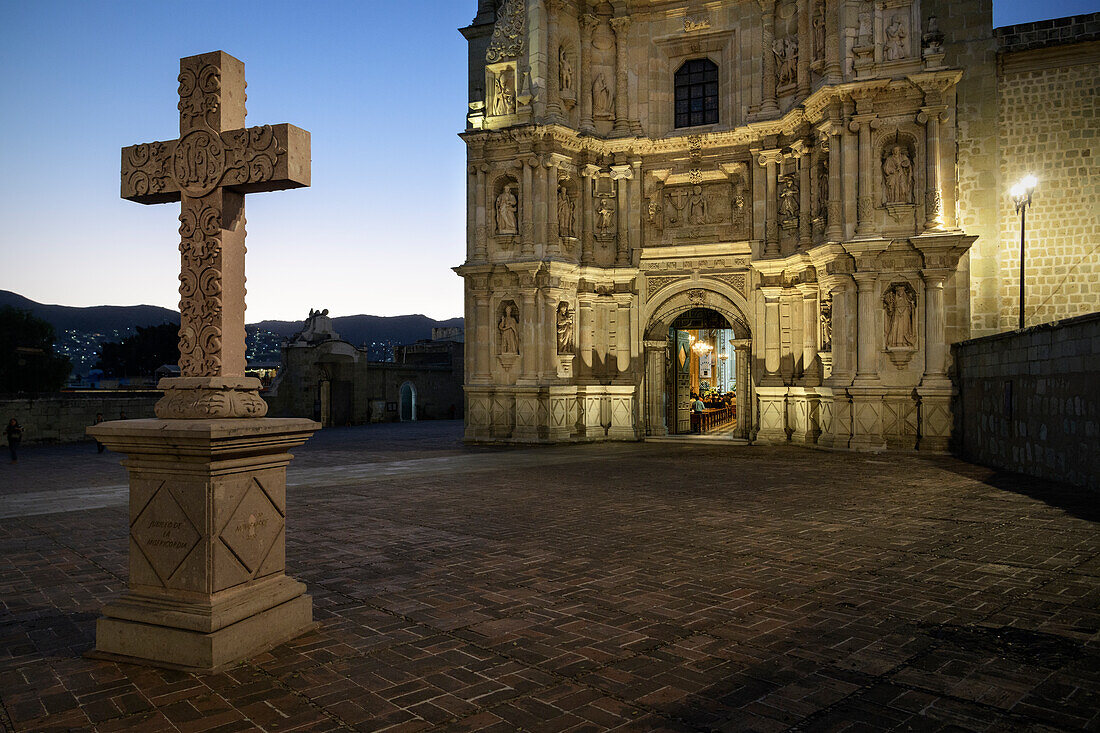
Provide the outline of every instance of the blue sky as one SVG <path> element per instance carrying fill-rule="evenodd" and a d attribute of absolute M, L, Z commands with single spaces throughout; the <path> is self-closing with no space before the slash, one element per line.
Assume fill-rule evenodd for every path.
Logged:
<path fill-rule="evenodd" d="M 456 135 L 464 128 L 466 71 L 465 43 L 456 29 L 467 24 L 476 12 L 476 0 L 421 0 L 415 3 L 374 0 L 127 2 L 120 0 L 0 0 L 0 59 L 6 72 L 0 90 L 0 286 L 39 301 L 75 305 L 148 303 L 176 308 L 178 205 L 143 206 L 118 199 L 120 147 L 178 136 L 176 81 L 179 57 L 221 49 L 246 62 L 249 125 L 289 122 L 312 132 L 313 188 L 248 196 L 248 320 L 304 318 L 310 307 L 329 308 L 334 315 L 423 313 L 441 319 L 462 313 L 461 281 L 448 269 L 464 259 L 464 147 Z M 1038 3 L 1008 0 L 994 4 L 996 25 L 1096 11 L 1100 0 Z"/>

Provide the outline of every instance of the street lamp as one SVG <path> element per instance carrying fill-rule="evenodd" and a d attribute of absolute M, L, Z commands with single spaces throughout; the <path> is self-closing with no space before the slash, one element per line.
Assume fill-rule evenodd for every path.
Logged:
<path fill-rule="evenodd" d="M 1020 296 L 1019 319 L 1019 330 L 1024 329 L 1025 325 L 1024 307 L 1025 303 L 1025 247 L 1026 211 L 1031 205 L 1033 192 L 1037 185 L 1037 178 L 1032 175 L 1027 175 L 1011 189 L 1011 195 L 1014 201 L 1016 212 L 1020 214 Z"/>

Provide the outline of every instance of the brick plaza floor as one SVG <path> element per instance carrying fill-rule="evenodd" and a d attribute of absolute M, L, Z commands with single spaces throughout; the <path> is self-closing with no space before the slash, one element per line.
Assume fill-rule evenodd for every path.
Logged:
<path fill-rule="evenodd" d="M 26 447 L 18 465 L 0 464 L 0 727 L 21 730 L 450 730 L 537 731 L 1100 730 L 1100 537 L 1097 501 L 1053 486 L 1002 475 L 948 458 L 849 455 L 792 448 L 657 443 L 473 450 L 460 446 L 458 422 L 325 430 L 300 451 L 289 472 L 288 573 L 308 583 L 321 629 L 223 673 L 203 676 L 87 660 L 99 606 L 124 590 L 126 574 L 125 475 L 115 454 L 97 455 L 93 446 Z"/>

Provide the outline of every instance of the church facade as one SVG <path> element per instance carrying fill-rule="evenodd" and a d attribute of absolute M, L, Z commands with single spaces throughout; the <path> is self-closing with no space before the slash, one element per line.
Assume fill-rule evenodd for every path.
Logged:
<path fill-rule="evenodd" d="M 846 449 L 945 450 L 952 426 L 949 344 L 999 325 L 999 281 L 988 288 L 974 268 L 997 256 L 1002 228 L 997 148 L 996 46 L 988 4 L 977 0 L 724 0 L 717 2 L 638 0 L 481 0 L 474 23 L 462 30 L 469 43 L 467 260 L 455 270 L 465 280 L 467 336 L 465 361 L 466 439 L 473 441 L 545 442 L 644 438 L 678 432 L 691 397 L 678 373 L 685 370 L 685 333 L 714 326 L 735 387 L 739 437 L 765 442 L 799 442 Z"/>

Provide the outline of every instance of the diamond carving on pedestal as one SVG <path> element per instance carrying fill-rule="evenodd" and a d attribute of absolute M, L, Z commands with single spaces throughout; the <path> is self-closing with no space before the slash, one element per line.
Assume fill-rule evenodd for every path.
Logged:
<path fill-rule="evenodd" d="M 131 536 L 147 559 L 163 585 L 167 585 L 171 577 L 200 540 L 201 535 L 163 483 L 131 525 Z"/>
<path fill-rule="evenodd" d="M 284 522 L 283 516 L 254 478 L 252 483 L 231 517 L 221 532 L 221 539 L 250 574 L 255 574 L 282 530 Z"/>

